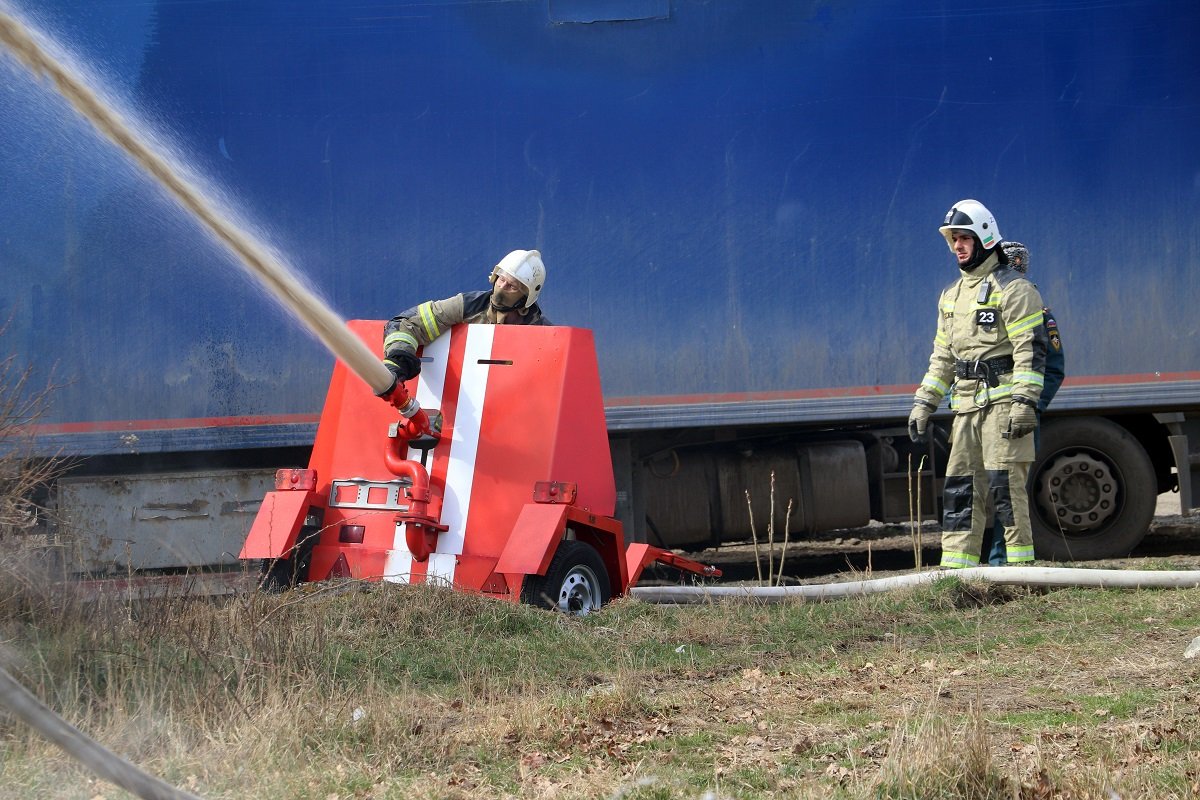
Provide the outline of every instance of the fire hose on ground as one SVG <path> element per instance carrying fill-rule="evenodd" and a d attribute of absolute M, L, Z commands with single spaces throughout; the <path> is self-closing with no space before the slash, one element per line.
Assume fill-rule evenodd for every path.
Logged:
<path fill-rule="evenodd" d="M 1200 587 L 1200 570 L 1135 570 L 1005 566 L 1001 567 L 979 567 L 949 570 L 939 569 L 897 576 L 835 583 L 769 587 L 765 586 L 655 586 L 633 587 L 629 594 L 645 602 L 660 604 L 690 604 L 742 600 L 771 603 L 794 601 L 818 601 L 875 594 L 932 583 L 949 578 L 1017 586 L 1065 588 L 1171 589 Z"/>

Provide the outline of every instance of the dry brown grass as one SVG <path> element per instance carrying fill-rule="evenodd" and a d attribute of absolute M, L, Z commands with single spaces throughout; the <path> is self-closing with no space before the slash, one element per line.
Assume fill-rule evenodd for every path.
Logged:
<path fill-rule="evenodd" d="M 1168 592 L 1033 592 L 947 583 L 890 596 L 809 605 L 661 607 L 624 599 L 583 621 L 441 589 L 348 584 L 280 595 L 249 595 L 218 601 L 181 598 L 131 605 L 116 598 L 94 604 L 19 578 L 19 569 L 0 578 L 5 661 L 22 680 L 74 724 L 164 779 L 205 797 L 372 798 L 996 797 L 1047 798 L 1195 796 L 1200 778 L 1200 704 L 1196 663 L 1182 659 L 1183 647 L 1200 628 L 1200 597 L 1195 590 Z M 115 789 L 94 781 L 44 741 L 11 722 L 0 724 L 5 753 L 0 772 L 0 797 L 116 798 Z"/>
<path fill-rule="evenodd" d="M 55 388 L 53 384 L 34 386 L 32 369 L 21 365 L 16 356 L 11 354 L 0 360 L 0 540 L 8 540 L 10 550 L 16 538 L 33 530 L 48 512 L 43 501 L 46 487 L 70 465 L 63 459 L 35 455 L 34 427 L 45 415 Z M 9 326 L 7 322 L 0 325 L 0 340 Z"/>

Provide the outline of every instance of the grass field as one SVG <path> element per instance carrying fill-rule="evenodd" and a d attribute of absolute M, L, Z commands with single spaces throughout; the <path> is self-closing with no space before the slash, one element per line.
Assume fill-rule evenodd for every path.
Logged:
<path fill-rule="evenodd" d="M 0 580 L 4 666 L 38 697 L 105 746 L 171 783 L 205 798 L 775 798 L 1184 798 L 1200 796 L 1200 661 L 1183 655 L 1200 630 L 1200 590 L 1024 590 L 946 580 L 918 589 L 818 604 L 657 606 L 626 598 L 583 620 L 427 587 L 344 584 L 276 595 L 248 595 L 220 600 L 176 598 L 141 604 L 91 602 L 9 569 Z M 129 795 L 93 776 L 23 724 L 0 714 L 0 798 L 121 798 Z"/>

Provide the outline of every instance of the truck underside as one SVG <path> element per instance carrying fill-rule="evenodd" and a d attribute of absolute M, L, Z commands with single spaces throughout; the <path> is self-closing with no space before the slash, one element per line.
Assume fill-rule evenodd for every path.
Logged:
<path fill-rule="evenodd" d="M 625 527 L 627 540 L 687 552 L 748 541 L 773 521 L 778 536 L 787 531 L 794 541 L 817 532 L 866 526 L 872 521 L 892 523 L 939 519 L 949 419 L 938 419 L 940 432 L 927 447 L 912 444 L 900 420 L 890 423 L 732 425 L 609 432 L 617 492 L 616 516 Z M 131 570 L 165 571 L 233 567 L 243 539 L 279 467 L 308 464 L 311 446 L 253 450 L 101 457 L 77 463 L 46 498 L 50 510 L 34 528 L 57 564 L 77 573 L 124 574 Z M 1140 413 L 1105 415 L 1075 412 L 1046 416 L 1029 489 L 1037 558 L 1046 561 L 1079 561 L 1127 555 L 1146 534 L 1159 493 L 1178 490 L 1185 515 L 1200 496 L 1200 412 Z"/>

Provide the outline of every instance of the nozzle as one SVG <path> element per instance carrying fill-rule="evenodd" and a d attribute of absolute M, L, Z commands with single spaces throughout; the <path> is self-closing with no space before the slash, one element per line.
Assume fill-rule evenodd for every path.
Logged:
<path fill-rule="evenodd" d="M 384 395 L 379 395 L 384 401 L 396 408 L 405 418 L 411 418 L 420 408 L 419 403 L 410 395 L 402 382 L 397 381 L 389 392 Z"/>

